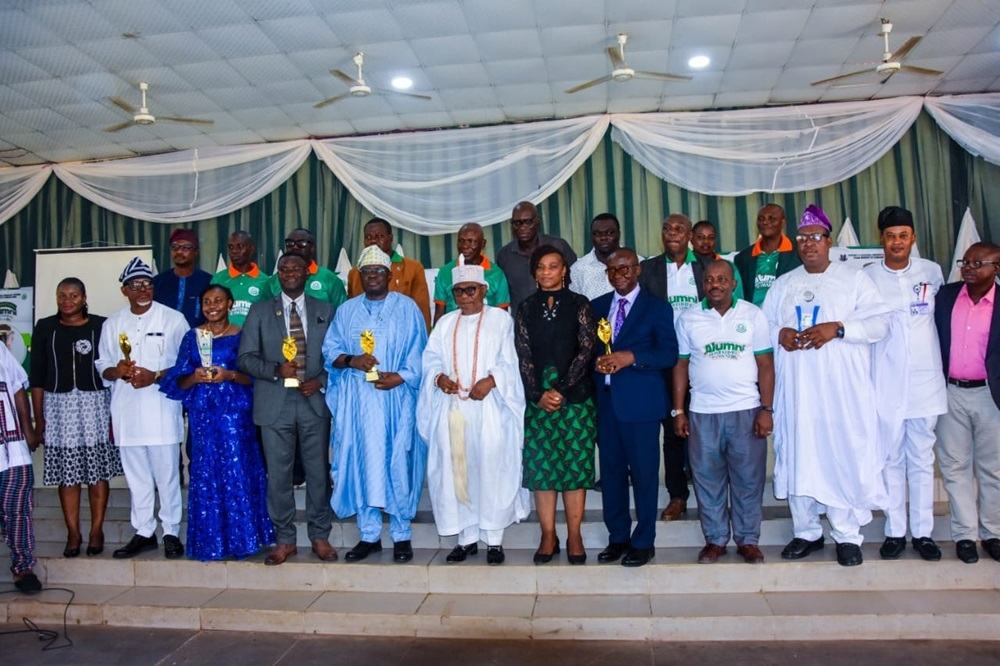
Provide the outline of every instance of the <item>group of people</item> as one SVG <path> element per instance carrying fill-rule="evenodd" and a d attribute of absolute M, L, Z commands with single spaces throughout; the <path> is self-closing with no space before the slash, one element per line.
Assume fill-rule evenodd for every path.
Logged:
<path fill-rule="evenodd" d="M 977 561 L 976 536 L 992 559 L 1000 559 L 1000 312 L 994 305 L 1000 247 L 978 242 L 960 261 L 963 282 L 945 285 L 938 265 L 910 255 L 916 239 L 911 213 L 889 206 L 877 218 L 885 259 L 858 270 L 831 260 L 831 222 L 816 205 L 804 211 L 792 244 L 781 207 L 769 203 L 757 213 L 758 240 L 728 262 L 716 255 L 714 225 L 673 213 L 662 222 L 663 253 L 644 260 L 622 245 L 616 216 L 602 213 L 591 222 L 592 250 L 579 260 L 564 240 L 543 234 L 537 207 L 522 201 L 512 211 L 513 240 L 488 261 L 482 227 L 468 223 L 457 233 L 458 259 L 440 269 L 432 300 L 419 262 L 395 254 L 390 222 L 376 217 L 364 226 L 365 247 L 345 283 L 314 259 L 315 241 L 305 228 L 289 232 L 274 277 L 257 267 L 253 239 L 241 230 L 228 238 L 229 266 L 213 276 L 197 269 L 198 237 L 182 228 L 170 235 L 172 269 L 158 275 L 136 257 L 118 278 L 127 306 L 105 318 L 88 313 L 85 284 L 69 277 L 57 285 L 57 314 L 37 322 L 29 377 L 0 347 L 0 414 L 4 421 L 0 476 L 0 516 L 17 588 L 30 593 L 42 588 L 34 572 L 30 451 L 44 442 L 44 483 L 58 486 L 67 529 L 66 558 L 81 554 L 80 487 L 87 484 L 91 516 L 86 555 L 104 552 L 103 521 L 111 478 L 124 473 L 131 495 L 132 540 L 112 553 L 121 559 L 159 548 L 155 525 L 159 517 L 165 557 L 207 560 L 249 556 L 270 545 L 264 564 L 279 565 L 297 553 L 294 487 L 305 481 L 307 531 L 312 551 L 324 562 L 339 558 L 329 539 L 333 517 L 356 516 L 359 540 L 343 559 L 356 562 L 382 550 L 383 514 L 387 514 L 394 562 L 412 560 L 411 526 L 425 482 L 439 534 L 456 538 L 447 562 L 463 562 L 485 544 L 488 564 L 504 562 L 503 530 L 536 508 L 541 534 L 534 562 L 549 563 L 562 549 L 555 527 L 559 496 L 566 516 L 566 556 L 571 565 L 587 562 L 581 531 L 587 489 L 595 488 L 597 464 L 608 543 L 597 562 L 639 567 L 654 558 L 656 520 L 676 520 L 686 512 L 690 472 L 706 544 L 697 561 L 715 563 L 733 540 L 746 563 L 763 562 L 759 541 L 769 436 L 774 438 L 774 496 L 788 499 L 794 531 L 781 557 L 799 559 L 825 546 L 820 514 L 827 514 L 840 565 L 861 564 L 861 529 L 876 508 L 887 515 L 881 557 L 901 557 L 909 528 L 914 550 L 927 561 L 941 559 L 932 537 L 934 450 L 952 506 L 951 527 L 959 560 Z M 186 547 L 181 541 L 181 457 L 187 414 L 190 479 Z M 669 504 L 657 507 L 661 443 Z"/>

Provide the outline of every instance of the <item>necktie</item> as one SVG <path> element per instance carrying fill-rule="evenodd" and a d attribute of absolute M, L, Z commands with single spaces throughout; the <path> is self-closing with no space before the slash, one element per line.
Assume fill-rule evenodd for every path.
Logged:
<path fill-rule="evenodd" d="M 297 349 L 295 360 L 298 365 L 296 373 L 300 381 L 304 380 L 306 361 L 306 340 L 302 322 L 297 309 L 295 302 L 293 301 L 290 306 L 289 319 L 289 333 L 295 342 Z"/>
<path fill-rule="evenodd" d="M 627 299 L 623 298 L 618 301 L 618 308 L 613 327 L 613 340 L 616 339 L 624 323 L 626 315 L 626 307 L 628 303 Z"/>

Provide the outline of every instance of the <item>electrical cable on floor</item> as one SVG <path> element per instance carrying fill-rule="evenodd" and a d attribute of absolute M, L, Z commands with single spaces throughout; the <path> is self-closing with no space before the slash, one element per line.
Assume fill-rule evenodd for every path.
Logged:
<path fill-rule="evenodd" d="M 40 628 L 30 619 L 24 616 L 22 620 L 26 628 L 22 630 L 0 632 L 0 637 L 19 634 L 30 633 L 37 634 L 39 640 L 45 643 L 41 650 L 42 652 L 70 647 L 74 645 L 68 634 L 68 611 L 75 597 L 75 591 L 66 588 L 54 587 L 47 587 L 41 592 L 60 591 L 70 594 L 63 611 L 62 617 L 63 627 L 62 635 L 66 641 L 61 644 L 56 644 L 60 636 L 58 631 Z M 0 596 L 8 594 L 18 594 L 27 599 L 38 595 L 25 595 L 15 588 L 10 590 L 0 590 Z"/>

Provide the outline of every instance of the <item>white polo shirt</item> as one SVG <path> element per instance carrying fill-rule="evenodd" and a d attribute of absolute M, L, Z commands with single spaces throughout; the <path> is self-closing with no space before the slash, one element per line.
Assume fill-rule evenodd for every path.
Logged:
<path fill-rule="evenodd" d="M 0 343 L 0 413 L 3 419 L 1 424 L 7 444 L 0 443 L 0 472 L 4 472 L 11 468 L 32 464 L 31 455 L 20 428 L 16 410 L 15 395 L 17 391 L 23 389 L 27 392 L 29 387 L 28 377 L 26 373 L 3 343 Z"/>
<path fill-rule="evenodd" d="M 676 330 L 680 358 L 689 359 L 689 379 L 691 387 L 690 411 L 698 413 L 715 414 L 753 409 L 760 406 L 760 393 L 757 385 L 758 373 L 755 355 L 772 352 L 768 322 L 762 311 L 751 303 L 734 298 L 732 307 L 722 316 L 704 300 L 697 306 L 687 310 L 677 319 Z"/>
<path fill-rule="evenodd" d="M 673 309 L 675 327 L 681 313 L 689 309 L 696 309 L 699 303 L 697 287 L 693 269 L 692 253 L 689 249 L 688 260 L 679 266 L 671 260 L 667 259 L 667 300 Z"/>

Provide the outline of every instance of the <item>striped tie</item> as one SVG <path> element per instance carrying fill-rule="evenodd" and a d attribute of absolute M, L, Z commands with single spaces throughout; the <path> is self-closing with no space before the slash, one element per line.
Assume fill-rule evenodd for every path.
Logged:
<path fill-rule="evenodd" d="M 297 309 L 295 302 L 293 301 L 290 306 L 289 319 L 289 332 L 296 344 L 297 352 L 294 360 L 298 366 L 296 373 L 300 381 L 304 381 L 306 362 L 306 340 L 302 322 Z"/>

